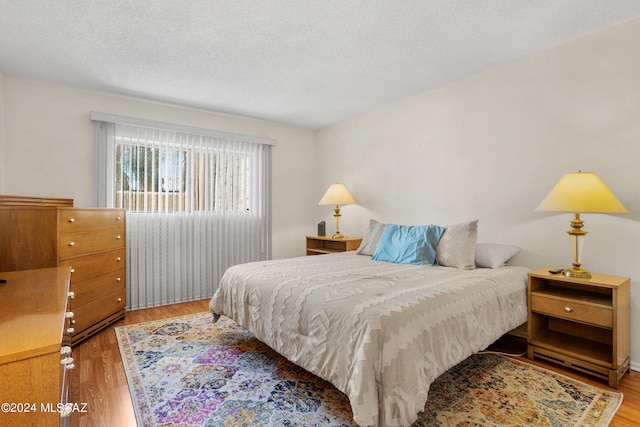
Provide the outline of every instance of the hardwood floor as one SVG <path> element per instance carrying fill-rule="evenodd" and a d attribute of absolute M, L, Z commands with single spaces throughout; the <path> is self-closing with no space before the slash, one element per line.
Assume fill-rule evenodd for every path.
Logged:
<path fill-rule="evenodd" d="M 71 392 L 71 402 L 87 403 L 87 413 L 74 413 L 70 422 L 71 427 L 89 427 L 136 426 L 136 422 L 128 386 L 114 330 L 114 326 L 119 326 L 207 311 L 209 299 L 128 312 L 126 318 L 74 347 L 73 354 L 77 367 L 74 373 L 73 384 Z M 624 393 L 624 400 L 610 427 L 636 427 L 640 418 L 640 372 L 632 371 L 621 379 L 619 392 Z M 601 388 L 608 389 L 606 382 L 545 362 L 532 362 L 522 356 L 518 358 L 566 375 Z M 518 354 L 526 348 L 526 343 L 515 340 L 509 340 L 501 344 L 500 350 Z"/>
<path fill-rule="evenodd" d="M 114 327 L 208 311 L 208 299 L 198 301 L 127 312 L 126 318 L 115 323 L 101 332 L 73 347 L 73 357 L 77 361 L 72 386 L 70 401 L 78 403 L 87 403 L 87 413 L 74 413 L 70 423 L 71 427 L 117 427 L 137 426 L 127 381 L 115 333 Z"/>

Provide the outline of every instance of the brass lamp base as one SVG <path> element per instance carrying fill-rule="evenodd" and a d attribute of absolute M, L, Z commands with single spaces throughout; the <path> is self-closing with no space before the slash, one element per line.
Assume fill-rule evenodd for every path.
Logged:
<path fill-rule="evenodd" d="M 590 272 L 582 269 L 580 268 L 572 268 L 565 270 L 564 275 L 569 277 L 582 278 L 591 278 L 592 276 Z"/>
<path fill-rule="evenodd" d="M 580 213 L 575 213 L 574 218 L 571 222 L 572 229 L 567 232 L 570 238 L 573 260 L 571 268 L 565 270 L 564 275 L 569 277 L 582 278 L 590 278 L 592 277 L 590 272 L 583 269 L 581 261 L 582 257 L 582 250 L 585 237 L 587 233 L 586 231 L 582 230 L 583 222 L 580 217 Z"/>
<path fill-rule="evenodd" d="M 341 215 L 339 205 L 336 205 L 335 209 L 334 210 L 334 215 L 336 226 L 336 232 L 333 236 L 332 234 L 332 239 L 344 239 L 345 236 L 340 232 L 340 222 L 339 220 Z"/>

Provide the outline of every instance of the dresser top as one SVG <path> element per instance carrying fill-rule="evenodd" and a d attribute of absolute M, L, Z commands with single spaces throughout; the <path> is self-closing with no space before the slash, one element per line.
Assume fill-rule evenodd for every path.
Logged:
<path fill-rule="evenodd" d="M 62 198 L 50 198 L 36 197 L 22 196 L 0 195 L 0 206 L 23 207 L 73 207 L 74 199 Z"/>
<path fill-rule="evenodd" d="M 51 268 L 0 273 L 0 278 L 8 282 L 0 284 L 0 301 L 2 305 L 0 312 L 0 364 L 8 363 L 55 352 L 59 352 L 64 328 L 64 314 L 67 309 L 67 304 L 70 281 L 70 267 L 57 267 Z"/>

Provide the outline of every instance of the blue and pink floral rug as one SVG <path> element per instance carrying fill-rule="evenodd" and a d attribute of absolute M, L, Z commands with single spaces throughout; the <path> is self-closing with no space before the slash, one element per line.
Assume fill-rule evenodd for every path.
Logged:
<path fill-rule="evenodd" d="M 214 325 L 209 312 L 115 328 L 139 426 L 206 426 L 210 427 L 227 426 L 355 426 L 347 397 L 328 383 L 291 363 L 224 316 Z M 605 391 L 520 361 L 491 354 L 479 354 L 471 357 L 444 374 L 432 384 L 427 404 L 413 427 L 440 426 L 607 426 L 622 402 L 622 394 Z"/>

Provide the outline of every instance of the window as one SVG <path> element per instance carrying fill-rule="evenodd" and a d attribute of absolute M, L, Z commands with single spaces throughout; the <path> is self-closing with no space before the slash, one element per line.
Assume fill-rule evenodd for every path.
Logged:
<path fill-rule="evenodd" d="M 227 147 L 206 137 L 182 134 L 154 129 L 116 125 L 115 150 L 115 207 L 138 212 L 251 212 L 252 196 L 258 197 L 251 189 L 252 176 L 259 171 L 253 170 L 252 153 L 241 147 Z"/>
<path fill-rule="evenodd" d="M 275 141 L 255 137 L 212 131 L 92 112 L 94 123 L 96 186 L 96 206 L 121 208 L 127 210 L 127 274 L 128 310 L 210 297 L 225 270 L 235 264 L 271 258 L 271 147 Z"/>
<path fill-rule="evenodd" d="M 116 169 L 115 173 L 116 183 L 115 207 L 133 211 L 152 211 L 157 212 L 163 210 L 169 212 L 186 211 L 186 203 L 177 203 L 176 199 L 186 200 L 185 194 L 186 162 L 187 151 L 182 150 L 168 149 L 164 150 L 151 146 L 138 146 L 116 140 Z"/>

